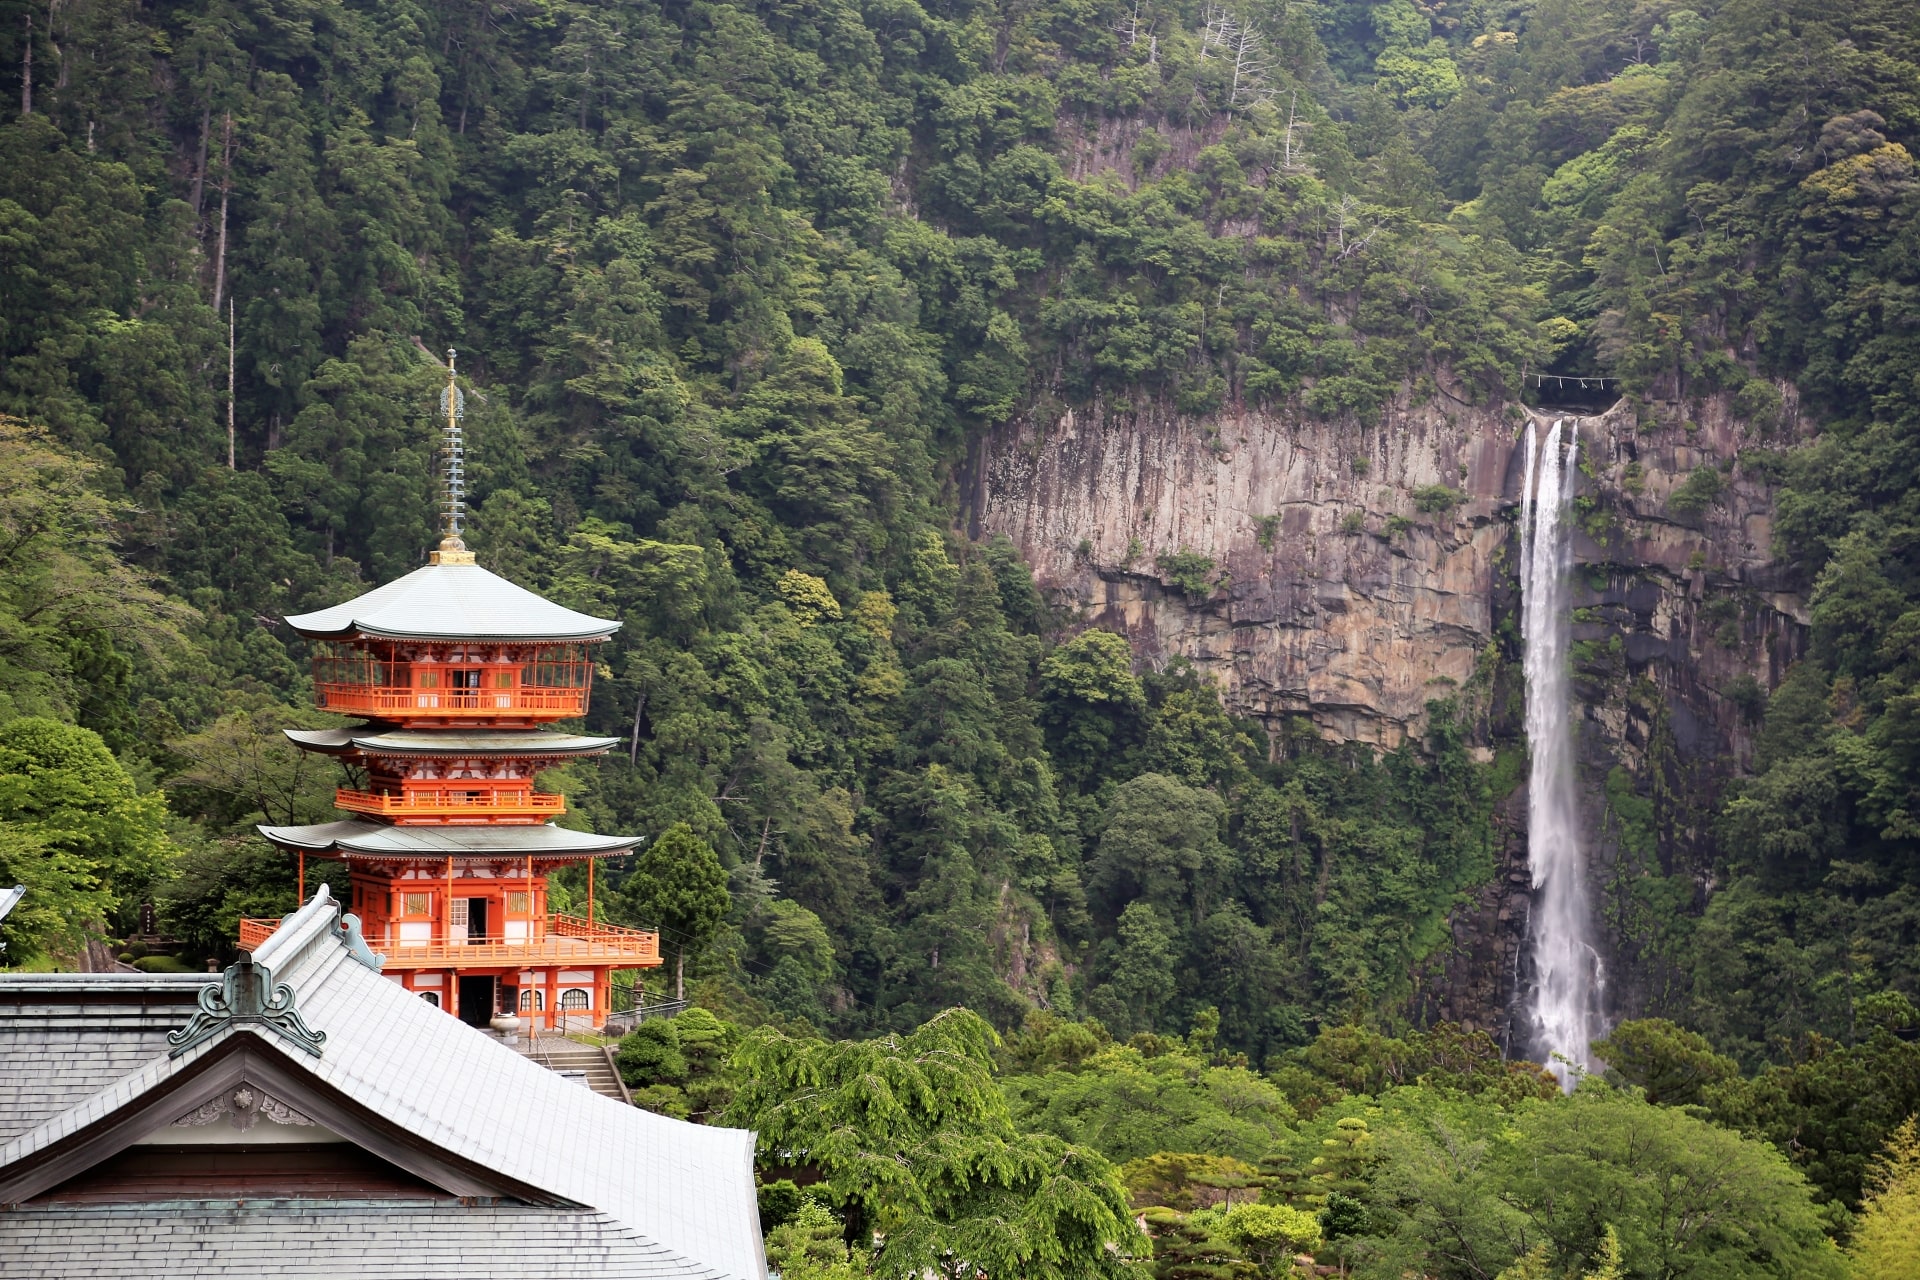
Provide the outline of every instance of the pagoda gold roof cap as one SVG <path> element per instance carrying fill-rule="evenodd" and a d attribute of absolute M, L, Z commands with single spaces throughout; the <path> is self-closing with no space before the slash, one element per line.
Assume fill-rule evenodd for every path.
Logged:
<path fill-rule="evenodd" d="M 568 609 L 480 567 L 458 537 L 448 537 L 430 564 L 340 605 L 284 619 L 298 633 L 310 639 L 343 639 L 358 636 L 386 639 L 506 641 L 580 641 L 605 639 L 622 625 L 616 620 L 597 618 Z"/>

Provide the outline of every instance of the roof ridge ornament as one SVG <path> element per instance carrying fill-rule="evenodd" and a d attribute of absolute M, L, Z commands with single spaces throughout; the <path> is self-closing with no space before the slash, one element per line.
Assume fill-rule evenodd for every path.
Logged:
<path fill-rule="evenodd" d="M 450 347 L 447 351 L 448 384 L 441 393 L 440 402 L 445 421 L 442 440 L 443 471 L 442 486 L 442 537 L 438 550 L 430 554 L 430 563 L 436 565 L 471 565 L 477 562 L 462 537 L 465 514 L 464 448 L 463 425 L 465 396 L 458 386 L 455 367 L 456 350 Z"/>
<path fill-rule="evenodd" d="M 185 1027 L 168 1033 L 169 1057 L 177 1057 L 229 1027 L 243 1023 L 264 1026 L 313 1056 L 320 1056 L 327 1034 L 307 1027 L 295 1006 L 295 991 L 288 983 L 274 983 L 270 967 L 253 960 L 249 952 L 244 954 L 224 971 L 221 983 L 209 983 L 200 990 L 196 1012 Z"/>
<path fill-rule="evenodd" d="M 362 922 L 356 913 L 344 913 L 335 925 L 335 935 L 341 939 L 352 958 L 377 973 L 382 971 L 386 957 L 382 954 L 373 952 L 364 937 Z"/>

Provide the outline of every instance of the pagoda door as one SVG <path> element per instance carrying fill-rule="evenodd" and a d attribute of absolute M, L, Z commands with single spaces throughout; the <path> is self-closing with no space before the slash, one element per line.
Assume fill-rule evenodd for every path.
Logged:
<path fill-rule="evenodd" d="M 459 1013 L 461 1020 L 472 1026 L 483 1028 L 487 1027 L 495 1009 L 495 978 L 491 976 L 458 975 Z"/>

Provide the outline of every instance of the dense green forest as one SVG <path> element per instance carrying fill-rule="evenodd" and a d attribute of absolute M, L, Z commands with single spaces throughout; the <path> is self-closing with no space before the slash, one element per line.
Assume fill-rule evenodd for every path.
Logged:
<path fill-rule="evenodd" d="M 783 1132 L 830 1176 L 776 1212 L 788 1277 L 1008 1258 L 992 1274 L 1091 1274 L 1134 1250 L 1123 1193 L 1150 1207 L 1161 1275 L 1284 1274 L 1297 1248 L 1388 1276 L 1821 1275 L 1841 1266 L 1825 1236 L 1856 1243 L 1863 1275 L 1893 1276 L 1916 1184 L 1900 1121 L 1920 1107 L 1920 736 L 1920 218 L 1920 12 L 1900 0 L 1431 0 L 1174 4 L 1141 0 L 631 0 L 0 0 L 0 747 L 0 882 L 31 889 L 5 927 L 10 962 L 57 963 L 90 931 L 176 938 L 187 963 L 230 952 L 236 919 L 289 908 L 293 874 L 250 825 L 325 819 L 335 778 L 280 743 L 281 727 L 315 723 L 302 645 L 276 621 L 413 569 L 434 540 L 433 403 L 452 346 L 468 393 L 474 546 L 490 569 L 626 626 L 602 653 L 589 726 L 627 745 L 551 779 L 583 824 L 655 837 L 607 909 L 666 927 L 703 1009 L 632 1050 L 632 1076 L 659 1108 Z M 1619 1029 L 1609 1078 L 1560 1101 L 1489 1042 L 1407 1025 L 1416 975 L 1462 896 L 1494 875 L 1493 807 L 1520 776 L 1517 747 L 1477 764 L 1490 688 L 1476 681 L 1434 706 L 1425 738 L 1386 756 L 1238 721 L 1191 669 L 1140 670 L 1121 637 L 1076 629 L 1041 597 L 1012 547 L 957 535 L 955 475 L 981 431 L 1019 411 L 1142 403 L 1190 417 L 1255 404 L 1370 426 L 1389 401 L 1450 392 L 1497 407 L 1539 371 L 1613 377 L 1634 406 L 1723 398 L 1748 423 L 1784 422 L 1782 385 L 1817 429 L 1749 461 L 1781 482 L 1776 536 L 1812 591 L 1810 654 L 1764 702 L 1755 766 L 1702 828 L 1711 889 L 1653 885 L 1664 954 L 1683 957 L 1668 1017 Z M 858 1152 L 781 1115 L 765 1081 L 841 1068 L 805 1055 L 914 1055 L 917 1035 L 954 1060 L 949 1102 L 853 1124 Z M 1667 1238 L 1649 1186 L 1682 1184 L 1733 1169 L 1694 1239 Z M 937 1149 L 924 1177 L 867 1194 L 858 1154 Z M 1073 177 L 1104 127 L 1139 126 L 1125 171 Z M 1014 1206 L 1040 1205 L 1024 1251 L 966 1232 Z M 1052 1151 L 1077 1200 L 1018 1159 Z"/>

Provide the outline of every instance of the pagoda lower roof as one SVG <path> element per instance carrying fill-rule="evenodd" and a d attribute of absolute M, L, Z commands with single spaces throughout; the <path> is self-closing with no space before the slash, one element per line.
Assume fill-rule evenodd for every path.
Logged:
<path fill-rule="evenodd" d="M 374 821 L 349 819 L 306 826 L 257 826 L 257 830 L 272 843 L 293 850 L 350 857 L 391 858 L 466 856 L 569 858 L 605 856 L 623 853 L 642 843 L 644 837 L 601 835 L 562 828 L 552 825 L 466 825 L 396 826 Z"/>
<path fill-rule="evenodd" d="M 287 738 L 302 749 L 331 754 L 363 753 L 414 756 L 473 757 L 552 757 L 597 754 L 617 745 L 621 739 L 577 735 L 539 730 L 480 730 L 408 731 L 385 729 L 370 724 L 345 728 L 312 730 L 283 730 Z"/>

